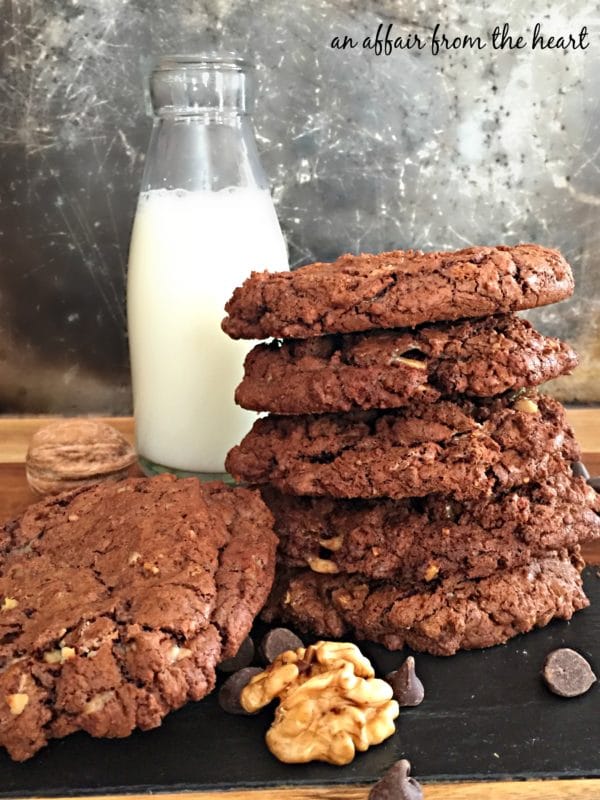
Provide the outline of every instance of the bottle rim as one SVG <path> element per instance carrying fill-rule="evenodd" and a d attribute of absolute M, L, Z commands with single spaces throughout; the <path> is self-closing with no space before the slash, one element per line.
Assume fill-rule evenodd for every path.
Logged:
<path fill-rule="evenodd" d="M 252 68 L 252 64 L 235 52 L 214 51 L 216 52 L 208 52 L 184 54 L 180 53 L 166 54 L 159 57 L 155 63 L 153 72 L 168 72 L 174 70 L 194 70 L 207 71 L 215 69 L 234 72 L 244 72 Z"/>

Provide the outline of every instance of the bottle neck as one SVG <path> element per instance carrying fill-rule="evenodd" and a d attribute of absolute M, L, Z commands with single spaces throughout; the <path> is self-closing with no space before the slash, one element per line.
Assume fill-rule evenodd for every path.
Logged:
<path fill-rule="evenodd" d="M 155 118 L 142 184 L 142 192 L 157 189 L 181 189 L 191 191 L 218 191 L 231 187 L 267 189 L 268 184 L 260 163 L 249 115 L 235 111 L 209 108 L 187 114 L 164 114 Z"/>
<path fill-rule="evenodd" d="M 248 63 L 234 54 L 211 54 L 163 56 L 150 75 L 150 97 L 154 112 L 159 115 L 195 116 L 200 109 L 230 110 L 242 114 L 252 112 L 252 80 Z"/>

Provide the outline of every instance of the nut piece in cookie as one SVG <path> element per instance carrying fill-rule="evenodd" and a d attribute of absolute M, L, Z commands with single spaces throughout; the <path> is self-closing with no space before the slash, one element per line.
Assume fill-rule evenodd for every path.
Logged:
<path fill-rule="evenodd" d="M 285 763 L 302 763 L 318 759 L 340 766 L 353 761 L 356 750 L 365 751 L 372 745 L 381 743 L 395 732 L 394 722 L 399 712 L 398 704 L 392 697 L 392 689 L 386 682 L 375 678 L 371 664 L 354 644 L 322 641 L 308 647 L 282 653 L 266 670 L 252 679 L 242 692 L 241 705 L 249 714 L 258 711 L 277 697 L 280 701 L 273 724 L 266 735 L 266 743 L 273 755 Z"/>

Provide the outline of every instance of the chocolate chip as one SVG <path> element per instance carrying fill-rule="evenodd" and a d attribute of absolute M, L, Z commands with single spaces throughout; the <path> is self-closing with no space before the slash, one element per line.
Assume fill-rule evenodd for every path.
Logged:
<path fill-rule="evenodd" d="M 451 502 L 447 502 L 444 506 L 443 513 L 444 517 L 448 520 L 456 522 L 459 516 L 459 512 L 458 508 L 456 504 Z"/>
<path fill-rule="evenodd" d="M 6 534 L 10 536 L 19 528 L 19 520 L 12 520 L 7 522 L 3 525 L 3 529 Z"/>
<path fill-rule="evenodd" d="M 600 476 L 595 476 L 587 479 L 587 483 L 597 492 L 600 492 Z"/>
<path fill-rule="evenodd" d="M 595 476 L 591 477 L 589 472 L 582 461 L 576 461 L 571 463 L 573 475 L 579 477 L 583 477 L 586 481 L 595 491 L 600 492 L 600 476 Z"/>
<path fill-rule="evenodd" d="M 586 481 L 590 479 L 590 474 L 583 462 L 579 461 L 573 461 L 571 465 L 573 475 L 577 477 L 583 477 Z"/>
<path fill-rule="evenodd" d="M 263 670 L 258 667 L 247 667 L 232 674 L 224 683 L 221 687 L 218 694 L 218 702 L 222 709 L 228 713 L 243 715 L 251 715 L 243 709 L 240 703 L 241 692 L 244 688 L 255 675 L 260 674 Z"/>
<path fill-rule="evenodd" d="M 218 670 L 225 673 L 232 673 L 250 665 L 254 659 L 255 651 L 254 641 L 249 637 L 246 637 L 242 643 L 236 655 L 221 662 L 217 667 Z"/>
<path fill-rule="evenodd" d="M 259 647 L 259 654 L 266 665 L 273 662 L 277 656 L 286 651 L 291 650 L 296 650 L 304 646 L 302 640 L 290 630 L 285 628 L 274 628 L 264 636 Z"/>
<path fill-rule="evenodd" d="M 401 707 L 413 707 L 418 705 L 424 700 L 424 686 L 416 674 L 415 669 L 415 662 L 413 656 L 408 656 L 399 669 L 387 675 L 385 679 L 392 687 L 395 698 Z"/>
<path fill-rule="evenodd" d="M 410 761 L 403 759 L 394 764 L 385 774 L 382 779 L 375 784 L 370 791 L 368 796 L 368 800 L 422 800 L 423 796 L 422 787 L 414 778 L 410 777 Z"/>
<path fill-rule="evenodd" d="M 569 648 L 562 648 L 551 652 L 546 658 L 543 669 L 542 676 L 551 692 L 563 697 L 574 697 L 586 693 L 596 681 L 596 677 L 586 659 L 575 651 Z"/>

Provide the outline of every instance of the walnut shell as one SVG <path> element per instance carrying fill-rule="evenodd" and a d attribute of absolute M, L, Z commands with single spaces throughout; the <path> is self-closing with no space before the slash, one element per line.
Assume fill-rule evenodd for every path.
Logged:
<path fill-rule="evenodd" d="M 110 425 L 89 419 L 72 419 L 53 422 L 41 428 L 32 437 L 26 457 L 26 476 L 30 487 L 39 494 L 56 494 L 65 490 L 107 479 L 118 479 L 126 476 L 130 466 L 136 462 L 136 451 L 121 434 Z"/>

